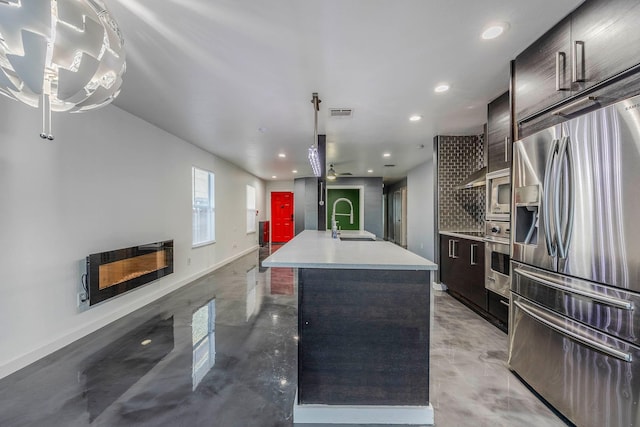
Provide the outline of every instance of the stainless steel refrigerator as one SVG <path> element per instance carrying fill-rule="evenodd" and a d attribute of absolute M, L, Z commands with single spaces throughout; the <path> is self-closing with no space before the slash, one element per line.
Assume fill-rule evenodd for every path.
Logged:
<path fill-rule="evenodd" d="M 561 413 L 578 426 L 609 427 L 640 426 L 640 238 L 640 95 L 588 113 L 530 136 L 514 143 L 513 175 L 511 300 L 509 342 L 509 367 Z"/>

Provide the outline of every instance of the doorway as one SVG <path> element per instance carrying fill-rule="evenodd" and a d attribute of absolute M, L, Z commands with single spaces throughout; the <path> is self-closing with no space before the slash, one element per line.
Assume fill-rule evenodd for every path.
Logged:
<path fill-rule="evenodd" d="M 294 235 L 294 196 L 292 192 L 271 192 L 271 243 L 285 243 L 292 239 Z"/>
<path fill-rule="evenodd" d="M 405 248 L 407 247 L 407 191 L 406 187 L 401 188 L 401 189 L 394 191 L 393 195 L 392 214 L 392 221 L 393 227 L 392 234 L 392 241 L 396 244 Z"/>

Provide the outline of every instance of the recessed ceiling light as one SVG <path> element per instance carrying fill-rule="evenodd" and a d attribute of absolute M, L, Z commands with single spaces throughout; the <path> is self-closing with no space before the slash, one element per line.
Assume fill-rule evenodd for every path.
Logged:
<path fill-rule="evenodd" d="M 152 341 L 153 340 L 147 339 L 146 339 L 142 341 L 141 344 L 143 346 L 149 345 Z"/>
<path fill-rule="evenodd" d="M 366 171 L 369 173 L 373 173 L 373 171 L 374 170 L 370 169 Z"/>
<path fill-rule="evenodd" d="M 486 28 L 481 35 L 482 39 L 488 40 L 496 38 L 503 34 L 508 28 L 508 24 L 504 23 L 497 23 L 499 24 L 494 24 Z"/>
<path fill-rule="evenodd" d="M 383 153 L 383 157 L 387 158 L 391 156 L 391 153 Z"/>
<path fill-rule="evenodd" d="M 434 89 L 435 92 L 440 93 L 448 91 L 450 87 L 448 84 L 444 83 L 437 85 Z"/>
<path fill-rule="evenodd" d="M 296 169 L 292 170 L 292 173 L 297 174 L 298 172 L 298 170 L 294 170 Z"/>
<path fill-rule="evenodd" d="M 274 175 L 270 178 L 275 179 L 278 177 Z"/>
<path fill-rule="evenodd" d="M 422 117 L 421 115 L 413 115 L 411 116 L 410 116 L 409 120 L 415 122 L 415 121 L 419 121 L 423 118 Z"/>
<path fill-rule="evenodd" d="M 282 158 L 286 158 L 286 154 L 284 153 L 280 153 L 279 152 L 278 157 Z"/>

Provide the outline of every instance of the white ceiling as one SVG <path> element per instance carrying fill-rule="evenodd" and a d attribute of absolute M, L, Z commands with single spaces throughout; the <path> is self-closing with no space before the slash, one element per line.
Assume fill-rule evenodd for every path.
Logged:
<path fill-rule="evenodd" d="M 127 70 L 120 96 L 114 101 L 115 105 L 266 180 L 287 180 L 312 174 L 307 158 L 307 148 L 313 143 L 313 117 L 312 92 L 320 93 L 319 134 L 327 134 L 327 164 L 334 163 L 337 171 L 366 177 L 368 168 L 388 181 L 406 176 L 407 171 L 428 159 L 434 134 L 479 134 L 486 119 L 486 104 L 508 89 L 509 61 L 573 9 L 582 0 L 106 0 L 124 35 L 127 52 Z M 498 39 L 487 41 L 480 39 L 481 30 L 494 21 L 509 22 L 510 30 Z M 354 108 L 353 118 L 328 118 L 328 108 Z M 449 82 L 451 90 L 440 95 L 432 90 L 438 82 Z M 408 122 L 412 113 L 424 116 L 420 122 Z M 387 160 L 381 156 L 386 150 L 392 154 Z"/>

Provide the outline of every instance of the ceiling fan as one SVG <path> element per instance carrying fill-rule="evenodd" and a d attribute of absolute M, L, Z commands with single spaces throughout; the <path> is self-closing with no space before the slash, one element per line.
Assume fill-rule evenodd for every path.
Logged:
<path fill-rule="evenodd" d="M 330 180 L 335 180 L 337 177 L 342 176 L 352 176 L 352 173 L 348 172 L 342 173 L 337 173 L 334 168 L 334 164 L 330 164 L 330 167 L 327 173 L 327 179 Z"/>

